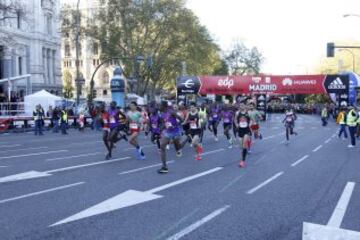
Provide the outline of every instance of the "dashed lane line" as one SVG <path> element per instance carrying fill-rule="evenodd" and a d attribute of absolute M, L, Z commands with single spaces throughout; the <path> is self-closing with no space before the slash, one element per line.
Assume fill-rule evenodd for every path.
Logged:
<path fill-rule="evenodd" d="M 322 145 L 320 145 L 311 151 L 316 152 L 319 150 L 324 146 Z"/>
<path fill-rule="evenodd" d="M 36 192 L 23 195 L 11 198 L 0 200 L 0 204 L 6 203 L 9 202 L 26 198 L 30 197 L 47 193 L 61 190 L 69 188 L 78 186 L 83 184 L 86 182 L 79 182 L 77 183 L 71 184 L 58 187 L 44 190 Z"/>
<path fill-rule="evenodd" d="M 253 188 L 248 191 L 247 190 L 247 194 L 252 194 L 264 187 L 270 183 L 275 180 L 279 177 L 284 174 L 284 172 L 280 172 L 276 174 L 267 180 L 257 186 Z"/>
<path fill-rule="evenodd" d="M 305 160 L 309 157 L 309 155 L 305 155 L 305 156 L 298 160 L 292 164 L 291 163 L 291 167 L 295 167 L 296 166 Z"/>
<path fill-rule="evenodd" d="M 27 148 L 17 149 L 5 150 L 1 150 L 1 153 L 17 152 L 21 151 L 36 150 L 47 149 L 49 148 L 44 146 L 42 147 L 33 147 Z"/>
<path fill-rule="evenodd" d="M 46 155 L 55 153 L 68 152 L 68 150 L 55 150 L 57 151 L 52 151 L 42 152 L 26 154 L 18 155 L 8 156 L 0 157 L 0 160 L 7 159 L 18 158 L 32 156 Z"/>
<path fill-rule="evenodd" d="M 49 162 L 53 161 L 64 160 L 77 158 L 91 156 L 98 155 L 102 154 L 98 152 L 94 153 L 82 154 L 77 155 L 62 157 L 56 158 L 46 159 L 45 161 Z"/>
<path fill-rule="evenodd" d="M 226 211 L 230 206 L 228 205 L 225 206 L 215 211 L 203 218 L 191 225 L 187 227 L 178 233 L 166 239 L 169 240 L 178 240 L 194 231 L 200 227 L 213 219 Z"/>
<path fill-rule="evenodd" d="M 144 167 L 135 169 L 127 171 L 122 171 L 124 172 L 119 173 L 119 175 L 123 175 L 137 172 L 145 170 L 152 168 L 158 167 L 163 165 L 161 164 L 153 164 L 155 165 L 151 165 Z M 171 161 L 167 162 L 167 164 L 171 164 L 175 162 L 176 161 Z"/>

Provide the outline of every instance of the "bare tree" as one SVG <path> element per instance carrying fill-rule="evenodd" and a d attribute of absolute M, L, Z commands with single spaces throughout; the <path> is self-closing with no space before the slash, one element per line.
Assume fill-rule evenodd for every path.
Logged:
<path fill-rule="evenodd" d="M 8 2 L 4 0 L 0 0 L 0 21 L 3 21 L 7 19 L 14 19 L 20 17 L 24 18 L 26 14 L 25 13 L 25 9 L 24 5 L 20 2 L 18 1 L 14 1 Z"/>

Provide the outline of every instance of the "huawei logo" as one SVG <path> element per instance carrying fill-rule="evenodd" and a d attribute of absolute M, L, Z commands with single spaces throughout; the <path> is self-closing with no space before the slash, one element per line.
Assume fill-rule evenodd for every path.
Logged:
<path fill-rule="evenodd" d="M 283 86 L 292 86 L 293 84 L 293 80 L 290 78 L 285 78 L 285 80 L 284 78 L 282 82 Z"/>

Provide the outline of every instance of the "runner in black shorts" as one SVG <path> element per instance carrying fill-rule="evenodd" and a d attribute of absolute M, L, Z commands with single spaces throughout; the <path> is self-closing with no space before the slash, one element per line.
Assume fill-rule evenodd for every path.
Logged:
<path fill-rule="evenodd" d="M 189 141 L 191 141 L 192 146 L 194 149 L 196 153 L 196 159 L 197 161 L 201 160 L 201 154 L 203 153 L 203 149 L 201 146 L 200 141 L 200 137 L 202 130 L 201 122 L 200 121 L 200 116 L 197 108 L 195 103 L 191 103 L 190 108 L 190 110 L 184 122 L 188 124 L 189 126 L 189 130 L 188 135 Z M 185 145 L 186 141 L 181 145 Z"/>
<path fill-rule="evenodd" d="M 239 164 L 240 167 L 243 168 L 245 167 L 246 156 L 247 156 L 250 140 L 251 131 L 250 128 L 250 117 L 246 110 L 246 108 L 242 103 L 239 110 L 236 114 L 235 120 L 238 131 L 239 138 L 241 139 L 240 144 L 241 149 L 242 147 L 242 158 Z"/>

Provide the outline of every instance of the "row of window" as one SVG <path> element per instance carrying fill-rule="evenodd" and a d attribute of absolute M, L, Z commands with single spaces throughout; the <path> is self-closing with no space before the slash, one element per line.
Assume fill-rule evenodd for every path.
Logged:
<path fill-rule="evenodd" d="M 68 44 L 65 44 L 64 49 L 64 53 L 66 57 L 71 57 L 71 49 L 70 44 L 66 43 Z M 93 55 L 98 55 L 99 53 L 99 48 L 98 43 L 94 43 L 93 46 L 93 47 L 92 51 Z M 79 44 L 79 56 L 83 55 L 82 54 L 82 46 L 80 42 Z"/>
<path fill-rule="evenodd" d="M 72 67 L 72 61 L 70 60 L 66 60 L 64 61 L 63 62 L 63 66 L 66 67 Z M 83 60 L 79 60 L 79 66 L 82 67 L 83 67 Z M 74 65 L 76 66 L 76 61 L 74 61 L 75 63 Z"/>

